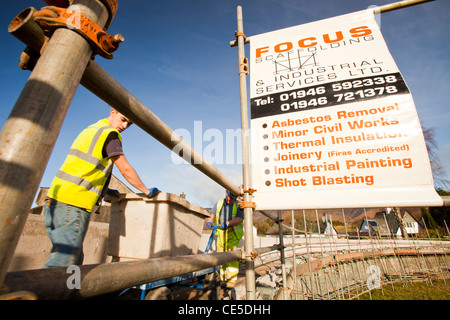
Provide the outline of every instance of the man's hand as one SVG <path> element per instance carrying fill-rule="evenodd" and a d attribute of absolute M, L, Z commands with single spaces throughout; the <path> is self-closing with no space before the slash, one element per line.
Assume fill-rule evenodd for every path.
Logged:
<path fill-rule="evenodd" d="M 149 188 L 149 194 L 148 192 L 147 197 L 151 198 L 155 196 L 161 192 L 158 188 L 154 187 L 153 188 Z"/>

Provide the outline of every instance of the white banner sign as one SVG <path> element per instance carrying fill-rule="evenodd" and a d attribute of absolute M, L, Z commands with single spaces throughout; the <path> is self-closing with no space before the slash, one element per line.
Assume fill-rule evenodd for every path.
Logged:
<path fill-rule="evenodd" d="M 398 206 L 425 206 L 442 205 L 442 201 L 434 189 L 431 169 L 420 124 L 411 94 L 388 50 L 371 10 L 367 10 L 259 35 L 250 37 L 251 127 L 252 187 L 258 189 L 253 198 L 259 210 L 282 209 L 387 207 Z"/>

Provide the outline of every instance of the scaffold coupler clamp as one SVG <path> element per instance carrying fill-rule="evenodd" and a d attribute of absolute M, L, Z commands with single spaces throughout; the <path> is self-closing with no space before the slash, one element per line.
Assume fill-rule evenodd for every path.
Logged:
<path fill-rule="evenodd" d="M 244 57 L 242 60 L 241 62 L 240 60 L 239 67 L 239 74 L 243 73 L 247 75 L 248 75 L 249 71 L 248 64 L 248 59 Z"/>
<path fill-rule="evenodd" d="M 248 75 L 249 71 L 248 63 L 248 59 L 244 57 L 240 62 L 239 60 L 239 74 L 243 73 L 247 75 Z M 247 39 L 245 34 L 241 32 L 237 32 L 237 31 L 235 32 L 236 42 L 240 36 L 242 36 L 244 40 L 244 44 L 246 40 Z"/>
<path fill-rule="evenodd" d="M 250 188 L 246 190 L 243 190 L 242 194 L 243 193 L 247 193 L 251 195 L 254 195 L 252 194 L 258 191 L 255 189 Z"/>
<path fill-rule="evenodd" d="M 247 208 L 251 208 L 256 209 L 256 204 L 255 202 L 247 201 L 240 201 L 238 204 L 241 209 Z M 242 194 L 246 193 L 250 195 L 250 196 L 254 195 L 252 194 L 258 190 L 254 189 L 250 189 L 252 188 L 246 190 L 242 190 Z"/>
<path fill-rule="evenodd" d="M 105 25 L 104 30 L 106 31 L 109 27 L 118 9 L 118 0 L 100 0 L 100 1 L 105 6 L 108 11 L 109 14 L 108 19 Z M 44 0 L 44 1 L 48 6 L 52 6 L 66 8 L 73 4 L 74 0 Z"/>
<path fill-rule="evenodd" d="M 246 35 L 242 32 L 235 31 L 237 32 L 235 32 L 235 36 L 237 39 L 240 35 L 241 36 L 244 38 L 244 42 L 245 42 L 247 38 L 246 39 Z"/>
<path fill-rule="evenodd" d="M 256 209 L 256 204 L 255 202 L 247 201 L 242 201 L 238 203 L 238 204 L 241 209 L 250 208 Z"/>
<path fill-rule="evenodd" d="M 245 263 L 246 259 L 249 258 L 252 260 L 255 260 L 259 255 L 257 253 L 253 252 L 249 253 L 251 254 L 246 254 L 245 250 L 241 250 L 242 254 L 240 261 L 240 263 Z"/>
<path fill-rule="evenodd" d="M 99 26 L 86 15 L 78 11 L 67 8 L 62 8 L 54 6 L 48 6 L 42 8 L 34 13 L 33 18 L 40 26 L 48 36 L 58 28 L 67 28 L 76 32 L 85 38 L 91 46 L 95 54 L 98 54 L 107 59 L 112 59 L 113 57 L 112 53 L 118 49 L 120 43 L 124 41 L 122 34 L 112 35 L 108 34 Z"/>

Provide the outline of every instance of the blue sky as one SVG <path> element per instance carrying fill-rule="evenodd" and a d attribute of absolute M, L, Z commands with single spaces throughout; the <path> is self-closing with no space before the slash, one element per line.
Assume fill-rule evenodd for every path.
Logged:
<path fill-rule="evenodd" d="M 126 1 L 120 0 L 117 14 L 108 32 L 112 34 L 121 33 L 126 39 L 110 61 L 97 56 L 96 61 L 163 121 L 193 144 L 215 166 L 237 184 L 242 184 L 242 168 L 240 156 L 240 138 L 232 139 L 240 128 L 239 86 L 237 68 L 237 49 L 229 46 L 236 30 L 236 5 L 242 5 L 244 15 L 244 32 L 249 36 L 323 19 L 393 2 L 388 0 L 319 0 L 311 1 L 289 0 L 206 0 Z M 422 125 L 434 129 L 441 162 L 450 176 L 450 101 L 450 34 L 450 0 L 438 0 L 431 2 L 387 13 L 381 15 L 381 30 L 392 55 L 411 90 Z M 223 196 L 223 188 L 189 165 L 179 163 L 171 155 L 170 151 L 135 125 L 123 133 L 124 149 L 129 162 L 133 165 L 147 186 L 156 186 L 166 192 L 178 194 L 185 192 L 188 200 L 201 206 L 210 207 L 218 197 Z M 18 59 L 25 46 L 7 32 L 8 23 L 23 9 L 32 6 L 38 9 L 46 5 L 42 0 L 3 0 L 0 12 L 0 86 L 1 90 L 0 123 L 3 126 L 30 73 L 18 69 Z M 48 186 L 62 163 L 74 138 L 86 126 L 108 115 L 110 107 L 83 87 L 79 86 L 71 105 L 41 182 L 41 186 Z M 219 154 L 210 152 L 213 141 L 223 143 L 224 149 Z M 113 173 L 122 179 L 117 169 Z"/>

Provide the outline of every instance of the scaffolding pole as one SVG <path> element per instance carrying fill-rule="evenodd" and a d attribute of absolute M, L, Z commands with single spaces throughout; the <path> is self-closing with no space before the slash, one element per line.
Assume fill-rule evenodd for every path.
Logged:
<path fill-rule="evenodd" d="M 405 8 L 411 6 L 428 2 L 435 1 L 433 0 L 403 0 L 405 1 L 401 1 L 389 4 L 383 5 L 379 7 L 374 8 L 374 13 L 384 13 L 396 10 Z"/>
<path fill-rule="evenodd" d="M 67 112 L 77 87 L 92 54 L 92 48 L 86 40 L 73 31 L 66 28 L 58 28 L 53 34 L 29 78 L 0 134 L 0 202 L 2 206 L 0 217 L 0 292 L 9 265 L 23 228 L 35 195 Z M 70 8 L 76 5 L 77 9 L 88 16 L 101 27 L 105 25 L 109 16 L 108 10 L 101 0 L 75 0 Z"/>
<path fill-rule="evenodd" d="M 97 64 L 93 62 L 86 71 L 82 79 L 81 84 L 108 104 L 127 117 L 143 130 L 148 133 L 172 151 L 177 150 L 179 155 L 197 169 L 217 183 L 237 196 L 241 195 L 241 189 L 217 169 L 207 161 L 195 150 L 178 135 L 166 124 L 127 90 L 116 80 L 108 73 Z"/>
<path fill-rule="evenodd" d="M 251 192 L 250 153 L 249 130 L 248 105 L 246 77 L 248 70 L 248 63 L 245 57 L 245 35 L 243 29 L 243 21 L 242 6 L 237 6 L 237 31 L 236 35 L 238 44 L 239 74 L 240 94 L 241 119 L 242 137 L 243 171 L 244 203 L 249 204 L 251 200 Z M 253 240 L 253 208 L 247 205 L 244 208 L 245 259 L 246 300 L 256 300 L 256 295 L 255 268 L 253 254 L 254 245 Z"/>
<path fill-rule="evenodd" d="M 238 32 L 232 46 L 239 45 L 239 72 L 241 96 L 241 118 L 243 133 L 243 170 L 244 186 L 242 190 L 206 161 L 148 109 L 99 66 L 94 61 L 86 68 L 93 50 L 86 41 L 70 30 L 63 28 L 56 30 L 47 45 L 16 103 L 0 134 L 0 189 L 3 208 L 0 216 L 0 293 L 2 288 L 6 272 L 25 223 L 31 205 L 77 86 L 80 82 L 89 90 L 111 105 L 171 150 L 177 145 L 182 152 L 182 157 L 213 180 L 236 195 L 244 195 L 244 203 L 250 203 L 251 196 L 250 181 L 249 141 L 246 77 L 248 69 L 244 46 L 248 42 L 243 32 L 242 9 L 239 5 L 237 9 L 238 21 Z M 255 274 L 254 265 L 252 207 L 244 207 L 245 220 L 244 227 L 246 233 L 245 248 L 247 300 L 255 299 Z M 105 8 L 105 3 L 117 3 L 117 0 L 74 0 L 71 5 L 76 5 L 101 27 L 107 23 L 109 8 Z M 407 0 L 375 8 L 375 12 L 382 13 L 434 0 Z M 447 196 L 443 205 L 448 205 L 450 201 Z"/>
<path fill-rule="evenodd" d="M 144 130 L 171 150 L 176 147 L 183 152 L 179 155 L 189 162 L 195 167 L 222 186 L 236 195 L 242 195 L 242 190 L 208 162 L 177 135 L 164 123 L 95 62 L 91 61 L 86 69 L 80 82 L 85 87 L 104 101 L 126 116 Z M 32 19 L 32 10 L 28 9 L 21 13 L 13 22 L 9 29 L 11 33 L 30 47 L 34 52 L 39 52 L 45 40 L 44 34 Z M 247 236 L 245 246 L 248 250 L 246 254 L 246 278 L 248 282 L 249 293 L 248 298 L 255 299 L 255 283 L 253 255 L 253 236 Z M 244 164 L 244 189 L 249 190 L 250 179 L 248 129 L 248 115 L 243 115 L 243 134 Z M 244 212 L 247 223 L 245 227 L 247 234 L 253 235 L 252 208 L 245 208 Z M 250 195 L 247 191 L 244 195 L 244 202 L 250 202 Z M 245 114 L 247 109 L 246 105 L 241 108 Z M 245 102 L 246 93 L 242 95 Z"/>
<path fill-rule="evenodd" d="M 172 151 L 176 147 L 181 151 L 179 155 L 214 181 L 236 195 L 241 195 L 241 189 L 207 161 L 163 122 L 94 61 L 89 61 L 92 50 L 85 40 L 71 30 L 62 28 L 56 31 L 48 43 L 32 72 L 30 77 L 0 135 L 0 149 L 4 150 L 0 156 L 0 189 L 4 208 L 0 214 L 0 227 L 2 231 L 0 235 L 0 288 L 22 231 L 30 208 L 73 96 L 79 83 L 124 115 Z M 25 43 L 38 55 L 45 40 L 44 33 L 32 18 L 33 10 L 30 8 L 25 10 L 14 19 L 9 28 L 9 32 Z M 80 0 L 79 4 L 90 4 L 99 0 Z M 52 48 L 67 48 L 63 55 Z M 81 56 L 72 54 L 72 49 L 78 53 L 87 52 Z M 99 7 L 107 11 L 102 4 L 95 4 Z M 107 15 L 101 19 L 106 22 Z M 74 49 L 83 46 L 83 50 Z M 75 64 L 71 69 L 70 64 Z"/>
<path fill-rule="evenodd" d="M 127 117 L 143 130 L 149 134 L 169 149 L 179 151 L 178 155 L 223 187 L 236 195 L 240 195 L 241 191 L 239 187 L 208 162 L 196 151 L 180 137 L 166 124 L 126 89 L 106 71 L 94 61 L 90 61 L 79 83 L 106 103 Z M 33 12 L 32 7 L 22 11 L 11 23 L 8 29 L 10 33 L 23 42 L 36 54 L 38 55 L 45 41 L 45 37 L 43 31 L 32 18 Z"/>
<path fill-rule="evenodd" d="M 68 273 L 67 267 L 18 271 L 6 273 L 5 283 L 12 291 L 19 292 L 24 291 L 33 293 L 41 300 L 48 300 L 85 299 L 115 292 L 135 286 L 153 282 L 227 263 L 241 259 L 244 252 L 240 250 L 226 252 L 170 257 L 131 261 L 78 266 L 79 269 Z M 260 254 L 278 249 L 277 245 L 257 249 L 255 254 Z M 79 287 L 74 286 L 76 276 L 79 280 Z"/>

